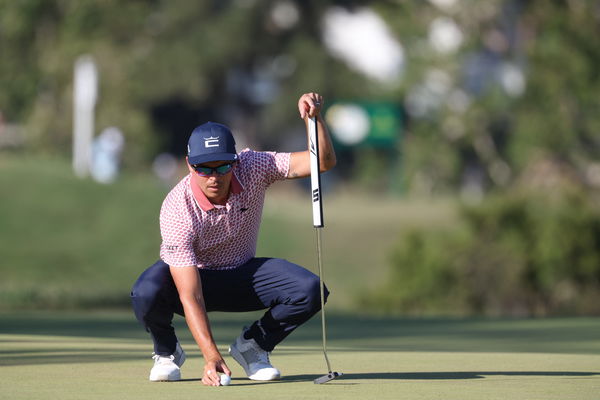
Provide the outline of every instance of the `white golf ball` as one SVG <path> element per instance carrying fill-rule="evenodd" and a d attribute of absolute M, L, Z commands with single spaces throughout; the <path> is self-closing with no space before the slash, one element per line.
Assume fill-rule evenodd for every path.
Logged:
<path fill-rule="evenodd" d="M 226 386 L 230 385 L 231 381 L 231 379 L 229 375 L 225 374 L 221 374 L 220 377 L 220 383 L 222 386 Z"/>

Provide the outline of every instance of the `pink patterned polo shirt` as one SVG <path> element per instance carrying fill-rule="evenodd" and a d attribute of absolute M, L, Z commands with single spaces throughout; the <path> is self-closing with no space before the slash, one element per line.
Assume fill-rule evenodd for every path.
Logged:
<path fill-rule="evenodd" d="M 200 268 L 232 268 L 242 265 L 255 256 L 258 235 L 266 189 L 275 181 L 286 179 L 289 170 L 290 153 L 260 152 L 245 149 L 239 154 L 240 162 L 233 172 L 229 197 L 225 206 L 214 206 L 197 187 L 192 187 L 189 175 L 182 179 L 170 192 L 164 200 L 160 213 L 160 225 L 162 240 L 159 257 L 167 264 L 174 267 L 195 265 Z"/>

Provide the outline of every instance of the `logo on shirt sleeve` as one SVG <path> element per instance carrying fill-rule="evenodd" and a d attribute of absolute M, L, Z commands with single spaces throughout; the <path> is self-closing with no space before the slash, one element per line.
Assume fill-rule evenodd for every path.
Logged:
<path fill-rule="evenodd" d="M 175 253 L 177 251 L 178 247 L 177 245 L 165 245 L 164 247 L 166 252 L 169 253 Z"/>

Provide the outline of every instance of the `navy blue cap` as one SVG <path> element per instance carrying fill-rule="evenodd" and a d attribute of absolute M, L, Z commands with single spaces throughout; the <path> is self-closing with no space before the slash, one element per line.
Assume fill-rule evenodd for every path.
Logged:
<path fill-rule="evenodd" d="M 227 126 L 218 123 L 208 122 L 195 128 L 191 134 L 188 143 L 188 162 L 192 165 L 205 163 L 215 161 L 238 161 L 238 156 L 235 147 L 235 141 L 231 132 Z"/>

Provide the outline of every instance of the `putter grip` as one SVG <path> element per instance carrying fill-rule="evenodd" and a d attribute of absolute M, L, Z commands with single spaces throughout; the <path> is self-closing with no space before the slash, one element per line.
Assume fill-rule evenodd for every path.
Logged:
<path fill-rule="evenodd" d="M 313 221 L 313 226 L 316 227 L 324 227 L 323 216 L 322 199 L 320 173 L 319 155 L 318 132 L 316 120 L 315 118 L 309 118 L 308 122 L 309 132 L 309 145 L 310 159 L 312 203 Z"/>

